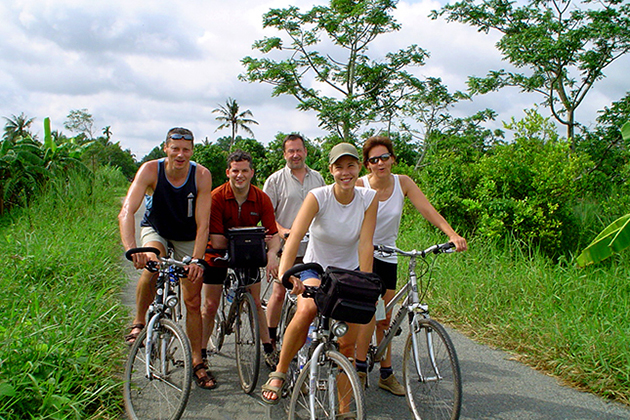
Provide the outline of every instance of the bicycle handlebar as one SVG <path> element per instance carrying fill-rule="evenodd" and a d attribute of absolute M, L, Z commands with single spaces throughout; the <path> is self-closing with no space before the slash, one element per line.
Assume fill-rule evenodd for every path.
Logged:
<path fill-rule="evenodd" d="M 150 252 L 155 254 L 159 258 L 160 254 L 160 250 L 154 247 L 139 247 L 137 248 L 132 248 L 125 252 L 125 256 L 129 261 L 133 261 L 132 256 L 137 253 L 143 253 Z"/>
<path fill-rule="evenodd" d="M 374 245 L 375 251 L 379 252 L 383 255 L 388 254 L 396 254 L 400 255 L 413 257 L 419 255 L 424 258 L 427 255 L 431 253 L 435 254 L 446 253 L 451 253 L 455 251 L 455 244 L 451 242 L 434 245 L 424 250 L 419 251 L 415 250 L 409 251 L 404 251 L 396 247 L 384 245 Z"/>
<path fill-rule="evenodd" d="M 190 256 L 186 256 L 180 261 L 173 258 L 160 257 L 160 250 L 154 247 L 140 247 L 136 248 L 132 248 L 125 252 L 125 256 L 129 261 L 133 261 L 132 256 L 137 253 L 142 253 L 149 252 L 154 253 L 157 257 L 159 261 L 165 264 L 172 265 L 183 268 L 192 263 L 200 265 L 205 269 L 208 265 L 206 261 L 202 260 L 193 260 Z M 149 267 L 149 264 L 147 264 L 147 269 L 155 272 L 157 267 Z"/>
<path fill-rule="evenodd" d="M 313 262 L 309 263 L 296 265 L 292 267 L 283 274 L 282 281 L 283 286 L 290 291 L 293 288 L 293 284 L 288 279 L 293 275 L 311 269 L 316 271 L 320 276 L 324 273 L 324 269 L 320 264 Z"/>

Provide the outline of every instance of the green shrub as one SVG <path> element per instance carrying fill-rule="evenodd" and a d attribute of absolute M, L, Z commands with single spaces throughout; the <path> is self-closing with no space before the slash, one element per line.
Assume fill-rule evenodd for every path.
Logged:
<path fill-rule="evenodd" d="M 502 238 L 512 234 L 518 241 L 538 247 L 549 255 L 556 255 L 569 246 L 573 247 L 579 234 L 577 220 L 573 213 L 573 206 L 587 181 L 585 175 L 589 160 L 570 152 L 570 143 L 558 137 L 552 124 L 534 111 L 529 111 L 522 121 L 513 121 L 505 126 L 514 131 L 514 142 L 495 145 L 489 153 L 473 158 L 456 154 L 449 150 L 440 153 L 422 173 L 422 185 L 437 209 L 453 224 L 486 239 Z"/>

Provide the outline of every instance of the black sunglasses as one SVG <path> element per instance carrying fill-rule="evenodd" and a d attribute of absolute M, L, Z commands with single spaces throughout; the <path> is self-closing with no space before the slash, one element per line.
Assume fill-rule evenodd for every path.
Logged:
<path fill-rule="evenodd" d="M 193 136 L 189 134 L 171 134 L 169 137 L 174 140 L 184 139 L 185 140 L 193 140 Z"/>
<path fill-rule="evenodd" d="M 379 159 L 384 162 L 387 162 L 390 158 L 392 155 L 389 153 L 385 153 L 385 154 L 368 158 L 368 162 L 372 164 L 377 164 L 379 160 Z"/>

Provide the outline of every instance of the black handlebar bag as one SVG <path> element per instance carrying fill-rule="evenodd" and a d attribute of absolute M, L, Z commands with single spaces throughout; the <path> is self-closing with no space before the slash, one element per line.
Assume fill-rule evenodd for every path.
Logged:
<path fill-rule="evenodd" d="M 267 264 L 267 252 L 265 240 L 266 229 L 263 227 L 241 227 L 237 228 L 232 228 L 228 229 L 227 236 L 229 243 L 228 249 L 229 259 L 229 266 L 233 268 L 254 268 L 265 267 Z"/>
<path fill-rule="evenodd" d="M 375 313 L 377 298 L 384 293 L 384 285 L 377 274 L 354 270 L 350 270 L 329 266 L 323 274 L 321 284 L 316 293 L 315 300 L 319 311 L 330 318 L 351 323 L 366 324 L 370 322 Z"/>

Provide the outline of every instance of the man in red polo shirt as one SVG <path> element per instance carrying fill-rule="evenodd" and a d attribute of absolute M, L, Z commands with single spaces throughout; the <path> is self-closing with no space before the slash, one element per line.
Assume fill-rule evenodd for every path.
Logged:
<path fill-rule="evenodd" d="M 210 221 L 210 241 L 208 248 L 218 250 L 227 249 L 228 243 L 226 233 L 229 228 L 258 226 L 259 221 L 267 230 L 268 263 L 266 269 L 268 281 L 277 276 L 278 270 L 278 260 L 277 255 L 280 248 L 280 242 L 272 204 L 270 199 L 262 190 L 250 184 L 254 174 L 251 154 L 238 150 L 228 155 L 227 182 L 212 191 L 212 201 Z M 214 327 L 214 320 L 220 300 L 222 288 L 227 274 L 227 263 L 221 260 L 216 261 L 211 254 L 206 254 L 206 260 L 211 267 L 205 270 L 203 292 L 205 297 L 202 309 L 203 330 L 202 351 L 206 348 L 209 338 Z M 265 316 L 260 300 L 260 280 L 249 287 L 257 307 L 260 326 L 260 335 L 263 346 L 266 363 L 271 363 L 273 350 Z"/>

